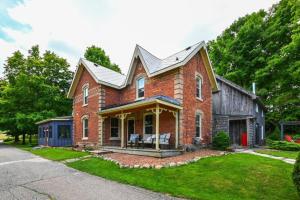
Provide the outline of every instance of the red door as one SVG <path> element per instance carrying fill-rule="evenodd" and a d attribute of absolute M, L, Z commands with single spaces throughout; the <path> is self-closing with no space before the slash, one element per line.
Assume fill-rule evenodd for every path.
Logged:
<path fill-rule="evenodd" d="M 248 146 L 247 141 L 247 133 L 245 132 L 243 133 L 242 134 L 242 138 L 241 139 L 242 141 L 241 142 L 242 146 Z"/>

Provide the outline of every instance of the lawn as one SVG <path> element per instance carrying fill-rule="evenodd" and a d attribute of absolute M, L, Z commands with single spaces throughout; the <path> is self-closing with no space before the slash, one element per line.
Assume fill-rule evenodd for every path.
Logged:
<path fill-rule="evenodd" d="M 299 153 L 299 151 L 289 151 L 273 150 L 265 149 L 263 150 L 256 150 L 255 152 L 259 153 L 266 154 L 279 157 L 283 157 L 287 158 L 296 159 Z"/>
<path fill-rule="evenodd" d="M 292 182 L 291 175 L 293 167 L 294 166 L 280 161 L 248 154 L 232 154 L 219 157 L 213 157 L 202 159 L 195 163 L 183 166 L 170 168 L 164 168 L 160 170 L 154 169 L 136 169 L 120 168 L 115 164 L 111 162 L 102 160 L 98 158 L 91 158 L 70 163 L 67 166 L 95 175 L 116 181 L 149 189 L 155 191 L 170 194 L 174 196 L 196 199 L 211 200 L 218 199 L 273 199 L 290 199 L 288 200 L 298 199 L 295 188 Z"/>
<path fill-rule="evenodd" d="M 40 149 L 33 149 L 27 150 L 34 154 L 50 160 L 59 161 L 69 159 L 82 157 L 88 155 L 90 154 L 86 152 L 74 151 L 69 149 L 61 148 L 44 148 Z"/>

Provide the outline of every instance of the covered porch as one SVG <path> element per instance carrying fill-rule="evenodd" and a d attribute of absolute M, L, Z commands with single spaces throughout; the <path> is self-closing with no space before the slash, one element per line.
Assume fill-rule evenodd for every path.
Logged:
<path fill-rule="evenodd" d="M 137 101 L 125 104 L 114 105 L 104 108 L 99 112 L 100 118 L 99 142 L 103 150 L 121 153 L 159 157 L 166 157 L 178 155 L 182 152 L 178 149 L 180 141 L 179 140 L 179 113 L 182 108 L 179 102 L 172 98 L 164 96 L 154 96 L 156 97 L 147 98 Z"/>

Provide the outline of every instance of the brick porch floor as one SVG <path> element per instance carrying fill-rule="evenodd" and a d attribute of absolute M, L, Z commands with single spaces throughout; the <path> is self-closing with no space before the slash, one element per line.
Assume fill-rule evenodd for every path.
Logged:
<path fill-rule="evenodd" d="M 206 149 L 202 149 L 194 152 L 187 152 L 181 155 L 172 157 L 164 158 L 159 158 L 144 156 L 132 155 L 121 153 L 110 153 L 99 156 L 106 160 L 110 160 L 120 165 L 120 167 L 142 168 L 151 168 L 149 167 L 155 168 L 170 167 L 182 165 L 192 162 L 194 162 L 200 159 L 205 157 L 216 156 L 224 155 L 224 153 L 225 152 Z"/>

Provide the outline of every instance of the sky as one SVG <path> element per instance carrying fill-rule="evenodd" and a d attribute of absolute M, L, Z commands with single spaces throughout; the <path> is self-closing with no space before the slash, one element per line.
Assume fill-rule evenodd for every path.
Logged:
<path fill-rule="evenodd" d="M 127 73 L 133 52 L 137 43 L 159 58 L 164 58 L 202 40 L 206 42 L 215 38 L 219 35 L 238 18 L 261 9 L 268 9 L 279 0 L 160 0 L 42 0 L 0 0 L 0 77 L 3 77 L 3 67 L 6 60 L 14 51 L 19 50 L 26 55 L 31 46 L 38 44 L 42 53 L 46 50 L 50 50 L 67 59 L 73 72 L 75 69 L 79 58 L 83 57 L 85 50 L 88 46 L 95 45 L 103 48 L 110 57 L 111 61 L 119 65 L 123 73 Z"/>

